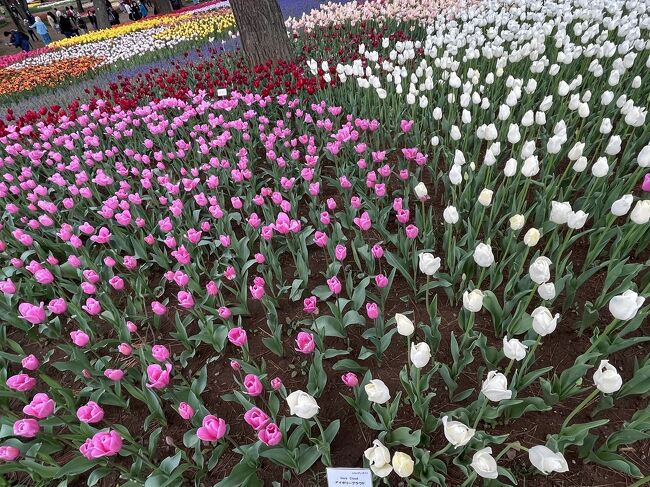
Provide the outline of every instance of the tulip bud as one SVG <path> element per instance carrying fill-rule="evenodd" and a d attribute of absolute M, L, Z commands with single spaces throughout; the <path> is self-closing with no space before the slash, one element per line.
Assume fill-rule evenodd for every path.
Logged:
<path fill-rule="evenodd" d="M 538 243 L 541 236 L 540 231 L 535 228 L 530 228 L 526 233 L 524 236 L 523 240 L 525 244 L 529 247 L 534 247 Z"/>

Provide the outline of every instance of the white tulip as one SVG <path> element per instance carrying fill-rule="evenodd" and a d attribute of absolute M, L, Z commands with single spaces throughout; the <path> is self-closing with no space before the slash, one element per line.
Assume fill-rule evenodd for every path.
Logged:
<path fill-rule="evenodd" d="M 546 307 L 541 306 L 533 310 L 531 316 L 533 319 L 532 327 L 536 333 L 543 337 L 552 333 L 556 328 L 560 315 L 556 314 L 554 317 Z"/>
<path fill-rule="evenodd" d="M 521 173 L 526 177 L 532 177 L 538 174 L 540 169 L 539 162 L 538 158 L 533 155 L 526 158 L 521 169 Z"/>
<path fill-rule="evenodd" d="M 492 450 L 489 446 L 474 453 L 472 459 L 471 466 L 478 475 L 483 478 L 494 479 L 498 478 L 498 466 L 495 459 L 491 454 Z"/>
<path fill-rule="evenodd" d="M 645 301 L 644 297 L 640 296 L 635 292 L 631 290 L 628 290 L 621 294 L 613 297 L 609 300 L 609 311 L 617 320 L 627 321 L 632 319 L 635 317 Z"/>
<path fill-rule="evenodd" d="M 529 275 L 531 279 L 535 283 L 540 285 L 545 283 L 550 280 L 550 266 L 553 262 L 548 258 L 543 256 L 539 256 L 529 265 Z"/>
<path fill-rule="evenodd" d="M 497 402 L 504 400 L 511 399 L 512 395 L 512 391 L 508 390 L 508 385 L 506 376 L 504 374 L 494 371 L 490 371 L 482 385 L 481 393 L 492 402 Z"/>
<path fill-rule="evenodd" d="M 609 172 L 609 168 L 606 157 L 600 157 L 592 167 L 591 171 L 593 176 L 598 178 L 602 177 L 607 176 L 608 172 Z"/>
<path fill-rule="evenodd" d="M 393 456 L 392 462 L 392 466 L 394 470 L 397 475 L 403 478 L 406 478 L 413 474 L 414 468 L 414 462 L 412 458 L 407 454 L 402 452 L 396 452 Z"/>
<path fill-rule="evenodd" d="M 443 218 L 447 224 L 454 224 L 458 222 L 459 220 L 459 215 L 457 209 L 453 206 L 448 206 L 443 212 Z"/>
<path fill-rule="evenodd" d="M 440 257 L 434 257 L 432 253 L 423 252 L 419 254 L 419 267 L 420 271 L 426 275 L 431 276 L 435 274 L 439 270 L 441 263 Z"/>
<path fill-rule="evenodd" d="M 517 170 L 517 162 L 514 158 L 510 158 L 506 163 L 504 169 L 504 175 L 507 177 L 511 177 L 515 175 Z"/>
<path fill-rule="evenodd" d="M 424 183 L 423 182 L 419 182 L 414 188 L 414 192 L 417 198 L 422 201 L 428 199 L 428 191 Z"/>
<path fill-rule="evenodd" d="M 390 393 L 387 387 L 384 382 L 378 379 L 372 379 L 364 388 L 366 393 L 369 401 L 374 402 L 379 404 L 383 404 L 387 402 L 390 398 Z"/>
<path fill-rule="evenodd" d="M 368 461 L 371 469 L 375 475 L 381 478 L 387 477 L 392 472 L 393 468 L 390 463 L 390 455 L 389 451 L 379 440 L 375 439 L 373 442 L 373 446 L 365 450 L 364 455 Z"/>
<path fill-rule="evenodd" d="M 486 188 L 481 191 L 481 192 L 479 196 L 478 201 L 481 205 L 486 206 L 486 207 L 490 205 L 492 201 L 493 191 Z"/>
<path fill-rule="evenodd" d="M 425 342 L 421 342 L 417 344 L 413 343 L 411 344 L 410 357 L 411 362 L 415 367 L 419 369 L 425 367 L 429 362 L 431 358 L 431 351 L 429 345 Z"/>
<path fill-rule="evenodd" d="M 454 164 L 460 166 L 461 166 L 466 163 L 465 159 L 465 155 L 462 152 L 457 149 L 456 148 L 456 152 L 454 154 Z"/>
<path fill-rule="evenodd" d="M 539 285 L 537 290 L 540 297 L 544 300 L 553 300 L 556 296 L 556 291 L 554 283 L 550 282 Z"/>
<path fill-rule="evenodd" d="M 504 354 L 508 359 L 520 361 L 524 359 L 526 355 L 526 351 L 528 347 L 519 340 L 515 338 L 508 340 L 507 336 L 503 338 L 503 350 Z"/>
<path fill-rule="evenodd" d="M 589 214 L 580 210 L 576 212 L 571 211 L 568 215 L 567 220 L 567 224 L 569 228 L 574 229 L 581 229 L 585 224 Z"/>
<path fill-rule="evenodd" d="M 650 167 L 650 144 L 648 144 L 641 150 L 637 157 L 637 162 L 640 167 L 646 168 Z"/>
<path fill-rule="evenodd" d="M 455 447 L 463 446 L 469 442 L 474 435 L 476 430 L 468 427 L 461 422 L 448 420 L 448 416 L 443 416 L 442 421 L 444 430 L 444 434 L 447 440 Z"/>
<path fill-rule="evenodd" d="M 588 159 L 584 156 L 580 156 L 575 162 L 572 167 L 572 169 L 576 172 L 583 172 L 586 168 L 588 164 Z"/>
<path fill-rule="evenodd" d="M 556 453 L 545 446 L 541 445 L 537 445 L 529 449 L 529 459 L 532 465 L 544 474 L 546 475 L 552 472 L 556 472 L 560 473 L 569 471 L 568 465 L 564 457 L 561 453 Z"/>
<path fill-rule="evenodd" d="M 573 211 L 569 202 L 562 202 L 552 201 L 551 206 L 550 221 L 557 224 L 563 224 L 567 223 L 569 214 Z"/>
<path fill-rule="evenodd" d="M 475 250 L 473 254 L 473 258 L 477 265 L 481 266 L 486 268 L 491 266 L 494 262 L 494 257 L 491 246 L 483 243 L 479 243 Z"/>
<path fill-rule="evenodd" d="M 648 223 L 650 220 L 650 200 L 639 200 L 634 207 L 630 215 L 630 219 L 635 223 L 641 225 Z"/>
<path fill-rule="evenodd" d="M 398 333 L 403 336 L 410 336 L 414 331 L 414 324 L 409 318 L 404 315 L 400 313 L 395 313 L 395 319 Z"/>
<path fill-rule="evenodd" d="M 612 128 L 612 124 L 610 119 L 608 118 L 603 118 L 600 125 L 599 130 L 600 134 L 608 134 L 611 132 Z"/>
<path fill-rule="evenodd" d="M 534 247 L 538 243 L 541 236 L 540 231 L 535 228 L 530 228 L 526 233 L 524 236 L 523 240 L 525 244 L 529 247 Z"/>
<path fill-rule="evenodd" d="M 633 201 L 633 196 L 630 194 L 628 194 L 623 196 L 619 199 L 613 202 L 611 206 L 611 213 L 616 216 L 622 216 L 626 215 L 629 211 L 632 205 Z"/>
<path fill-rule="evenodd" d="M 478 312 L 482 309 L 483 303 L 483 294 L 481 290 L 476 289 L 470 292 L 465 291 L 463 295 L 463 307 L 469 311 L 474 313 Z"/>
<path fill-rule="evenodd" d="M 583 151 L 585 146 L 585 143 L 581 142 L 577 142 L 568 153 L 568 156 L 570 160 L 574 161 L 581 157 L 583 155 Z"/>
<path fill-rule="evenodd" d="M 450 135 L 452 139 L 452 140 L 456 141 L 460 140 L 461 136 L 461 134 L 459 128 L 455 125 L 453 125 L 450 130 Z"/>
<path fill-rule="evenodd" d="M 454 185 L 459 185 L 462 181 L 462 170 L 460 165 L 454 164 L 450 170 L 449 175 L 450 182 Z"/>
<path fill-rule="evenodd" d="M 318 413 L 319 407 L 315 399 L 307 393 L 300 390 L 296 390 L 287 396 L 286 400 L 290 409 L 290 414 L 305 419 L 310 419 Z"/>
<path fill-rule="evenodd" d="M 518 231 L 522 229 L 525 223 L 525 217 L 520 214 L 516 214 L 509 219 L 510 224 L 510 228 L 514 231 Z"/>
<path fill-rule="evenodd" d="M 514 145 L 514 144 L 518 143 L 521 139 L 521 135 L 520 133 L 519 126 L 516 124 L 511 124 L 508 131 L 507 138 L 508 142 Z"/>
<path fill-rule="evenodd" d="M 593 380 L 598 390 L 606 394 L 610 394 L 619 390 L 622 386 L 623 381 L 621 377 L 614 366 L 610 364 L 608 360 L 601 360 L 600 364 L 593 376 Z"/>

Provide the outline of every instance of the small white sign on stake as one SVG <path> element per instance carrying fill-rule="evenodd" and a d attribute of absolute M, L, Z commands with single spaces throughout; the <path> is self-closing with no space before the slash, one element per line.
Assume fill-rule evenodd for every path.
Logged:
<path fill-rule="evenodd" d="M 372 487 L 372 481 L 371 470 L 364 468 L 327 468 L 327 475 L 328 487 Z"/>

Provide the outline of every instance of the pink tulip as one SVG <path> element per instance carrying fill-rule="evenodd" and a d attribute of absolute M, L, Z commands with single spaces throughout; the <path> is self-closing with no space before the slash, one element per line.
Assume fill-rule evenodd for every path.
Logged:
<path fill-rule="evenodd" d="M 406 229 L 406 234 L 407 238 L 411 239 L 415 239 L 418 235 L 419 234 L 419 230 L 417 226 L 413 225 L 409 225 Z"/>
<path fill-rule="evenodd" d="M 55 298 L 49 302 L 48 307 L 49 311 L 57 315 L 65 313 L 67 310 L 67 305 L 66 301 L 62 298 Z"/>
<path fill-rule="evenodd" d="M 119 353 L 127 357 L 131 355 L 132 353 L 132 347 L 127 343 L 121 343 L 117 348 Z"/>
<path fill-rule="evenodd" d="M 16 459 L 20 456 L 20 450 L 15 447 L 7 445 L 0 445 L 0 460 L 5 461 L 12 461 Z"/>
<path fill-rule="evenodd" d="M 86 301 L 86 304 L 82 306 L 82 309 L 92 316 L 98 315 L 101 311 L 101 307 L 100 303 L 96 300 L 92 298 L 88 298 Z"/>
<path fill-rule="evenodd" d="M 361 230 L 366 231 L 370 229 L 372 225 L 372 222 L 369 213 L 364 211 L 360 217 L 355 217 L 353 220 L 354 222 Z"/>
<path fill-rule="evenodd" d="M 104 411 L 97 403 L 93 401 L 89 401 L 87 404 L 78 408 L 76 414 L 78 419 L 82 422 L 86 423 L 91 424 L 99 422 L 103 419 L 104 415 Z"/>
<path fill-rule="evenodd" d="M 317 300 L 317 296 L 311 296 L 309 297 L 304 299 L 303 302 L 303 309 L 306 313 L 313 314 L 318 314 Z"/>
<path fill-rule="evenodd" d="M 36 384 L 36 379 L 31 377 L 26 374 L 18 374 L 8 378 L 6 381 L 6 385 L 11 389 L 20 392 L 25 392 L 31 390 Z"/>
<path fill-rule="evenodd" d="M 202 440 L 208 442 L 214 442 L 219 440 L 225 436 L 227 430 L 227 426 L 224 420 L 213 415 L 209 415 L 203 418 L 202 425 L 197 431 L 197 436 Z"/>
<path fill-rule="evenodd" d="M 116 290 L 120 290 L 124 289 L 125 285 L 124 281 L 121 277 L 117 276 L 114 276 L 108 281 L 111 286 L 112 287 Z"/>
<path fill-rule="evenodd" d="M 37 436 L 40 430 L 40 426 L 37 420 L 33 419 L 22 419 L 15 422 L 13 426 L 13 431 L 14 435 L 26 438 L 32 438 Z"/>
<path fill-rule="evenodd" d="M 96 271 L 89 269 L 87 269 L 82 272 L 83 277 L 89 282 L 95 284 L 100 281 L 100 277 L 98 273 Z"/>
<path fill-rule="evenodd" d="M 309 354 L 313 352 L 316 346 L 313 334 L 306 332 L 299 332 L 296 339 L 296 344 L 297 346 L 296 350 L 304 354 Z"/>
<path fill-rule="evenodd" d="M 260 253 L 256 253 L 254 257 L 257 263 L 260 264 L 264 264 L 265 262 L 265 257 L 264 255 Z"/>
<path fill-rule="evenodd" d="M 69 333 L 72 341 L 76 346 L 80 347 L 84 347 L 90 342 L 90 337 L 84 332 L 80 330 L 76 330 Z"/>
<path fill-rule="evenodd" d="M 194 302 L 192 294 L 186 291 L 180 291 L 177 295 L 178 302 L 180 306 L 186 309 L 192 308 L 194 306 Z"/>
<path fill-rule="evenodd" d="M 346 260 L 345 259 L 347 255 L 347 250 L 345 246 L 346 245 L 338 244 L 335 249 L 335 258 L 340 261 Z"/>
<path fill-rule="evenodd" d="M 13 283 L 11 279 L 8 279 L 4 281 L 0 281 L 0 292 L 1 292 L 7 295 L 11 295 L 15 293 L 16 291 L 16 287 L 14 283 Z"/>
<path fill-rule="evenodd" d="M 263 384 L 257 376 L 253 374 L 247 374 L 244 379 L 244 387 L 248 395 L 254 396 L 258 396 L 263 393 L 264 389 Z"/>
<path fill-rule="evenodd" d="M 376 244 L 372 246 L 371 252 L 372 254 L 375 259 L 380 259 L 384 256 L 384 251 L 380 244 Z"/>
<path fill-rule="evenodd" d="M 260 409 L 255 406 L 244 414 L 244 418 L 247 424 L 251 426 L 254 430 L 258 431 L 266 426 L 270 421 L 269 416 Z"/>
<path fill-rule="evenodd" d="M 123 373 L 125 372 L 120 369 L 106 369 L 104 372 L 104 376 L 113 381 L 119 381 L 123 378 L 125 374 Z"/>
<path fill-rule="evenodd" d="M 178 407 L 178 412 L 181 417 L 186 420 L 187 420 L 191 419 L 194 415 L 195 414 L 194 410 L 190 405 L 185 402 L 181 402 Z"/>
<path fill-rule="evenodd" d="M 19 314 L 19 318 L 20 318 L 34 325 L 42 323 L 45 321 L 45 315 L 44 304 L 42 303 L 38 306 L 33 305 L 29 303 L 22 303 L 18 306 Z"/>
<path fill-rule="evenodd" d="M 348 372 L 340 377 L 342 378 L 341 379 L 344 384 L 348 387 L 352 388 L 358 386 L 359 382 L 358 378 L 356 374 L 352 372 Z"/>
<path fill-rule="evenodd" d="M 412 128 L 414 123 L 413 121 L 405 120 L 401 120 L 400 125 L 401 130 L 405 133 L 409 133 L 410 132 Z"/>
<path fill-rule="evenodd" d="M 211 296 L 215 296 L 219 293 L 219 289 L 217 285 L 214 281 L 209 281 L 206 286 L 206 292 Z"/>
<path fill-rule="evenodd" d="M 92 438 L 88 438 L 84 444 L 79 449 L 83 456 L 90 460 L 117 455 L 122 447 L 122 437 L 117 431 L 97 432 Z"/>
<path fill-rule="evenodd" d="M 279 390 L 282 386 L 283 385 L 282 381 L 279 377 L 275 377 L 275 378 L 271 380 L 271 385 L 274 390 Z"/>
<path fill-rule="evenodd" d="M 151 304 L 151 308 L 154 314 L 159 315 L 164 315 L 166 312 L 166 307 L 161 303 L 157 301 L 153 301 Z"/>
<path fill-rule="evenodd" d="M 239 362 L 235 360 L 231 360 L 230 363 L 231 370 L 238 371 L 241 369 L 241 366 Z"/>
<path fill-rule="evenodd" d="M 50 284 L 54 281 L 54 277 L 51 272 L 47 269 L 39 269 L 34 275 L 35 280 L 40 284 L 45 285 Z"/>
<path fill-rule="evenodd" d="M 51 415 L 55 407 L 55 402 L 45 393 L 38 393 L 37 392 L 30 403 L 23 407 L 23 413 L 39 419 L 44 419 Z"/>
<path fill-rule="evenodd" d="M 322 248 L 326 246 L 328 242 L 328 236 L 324 233 L 316 230 L 314 238 L 314 242 L 318 247 Z"/>
<path fill-rule="evenodd" d="M 38 368 L 40 364 L 37 358 L 32 354 L 30 354 L 22 359 L 21 362 L 22 367 L 28 370 L 32 371 L 38 369 Z"/>
<path fill-rule="evenodd" d="M 645 192 L 650 192 L 650 173 L 649 173 L 645 175 L 643 181 L 641 185 L 641 189 Z"/>
<path fill-rule="evenodd" d="M 245 329 L 238 327 L 236 327 L 228 331 L 228 340 L 234 345 L 238 347 L 243 347 L 247 342 L 247 335 Z"/>
<path fill-rule="evenodd" d="M 258 433 L 258 439 L 268 446 L 275 446 L 279 444 L 282 440 L 282 433 L 278 426 L 273 423 L 269 423 L 262 429 Z"/>
<path fill-rule="evenodd" d="M 160 362 L 164 362 L 168 360 L 170 356 L 170 351 L 165 346 L 161 345 L 154 345 L 151 352 L 154 359 Z"/>
<path fill-rule="evenodd" d="M 264 286 L 263 286 L 256 284 L 254 285 L 249 287 L 249 289 L 253 298 L 257 300 L 261 300 L 264 296 L 265 295 L 265 291 Z"/>
<path fill-rule="evenodd" d="M 228 307 L 223 306 L 219 308 L 218 309 L 218 313 L 221 318 L 225 319 L 229 319 L 232 315 L 232 313 Z"/>
<path fill-rule="evenodd" d="M 378 274 L 375 278 L 375 282 L 378 288 L 383 288 L 387 286 L 388 284 L 388 279 L 385 275 L 381 274 Z"/>
<path fill-rule="evenodd" d="M 366 310 L 367 314 L 370 319 L 377 319 L 379 315 L 379 311 L 378 307 L 376 303 L 366 303 Z"/>
<path fill-rule="evenodd" d="M 172 369 L 172 365 L 168 362 L 165 366 L 165 370 L 158 364 L 152 364 L 147 367 L 147 374 L 149 382 L 146 385 L 147 387 L 157 389 L 162 389 L 166 387 L 169 383 L 170 379 L 170 373 Z"/>
<path fill-rule="evenodd" d="M 326 281 L 329 288 L 332 293 L 336 295 L 340 294 L 342 290 L 342 285 L 338 278 L 335 276 Z"/>

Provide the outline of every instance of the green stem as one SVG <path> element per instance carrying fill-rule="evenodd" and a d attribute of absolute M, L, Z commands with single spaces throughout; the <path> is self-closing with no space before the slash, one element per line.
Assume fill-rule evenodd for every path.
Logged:
<path fill-rule="evenodd" d="M 573 418 L 581 411 L 598 395 L 600 391 L 596 387 L 575 409 L 570 413 L 562 424 L 561 431 L 565 429 Z"/>
<path fill-rule="evenodd" d="M 482 417 L 488 404 L 488 400 L 484 395 L 483 398 L 483 403 L 481 407 L 473 425 L 473 429 L 477 429 L 476 428 Z"/>
<path fill-rule="evenodd" d="M 629 487 L 640 487 L 647 484 L 650 484 L 650 475 L 648 475 L 630 485 Z"/>
<path fill-rule="evenodd" d="M 619 321 L 618 319 L 615 319 L 606 327 L 602 334 L 598 336 L 598 337 L 592 344 L 585 353 L 585 355 L 593 351 L 612 330 L 618 325 Z"/>

